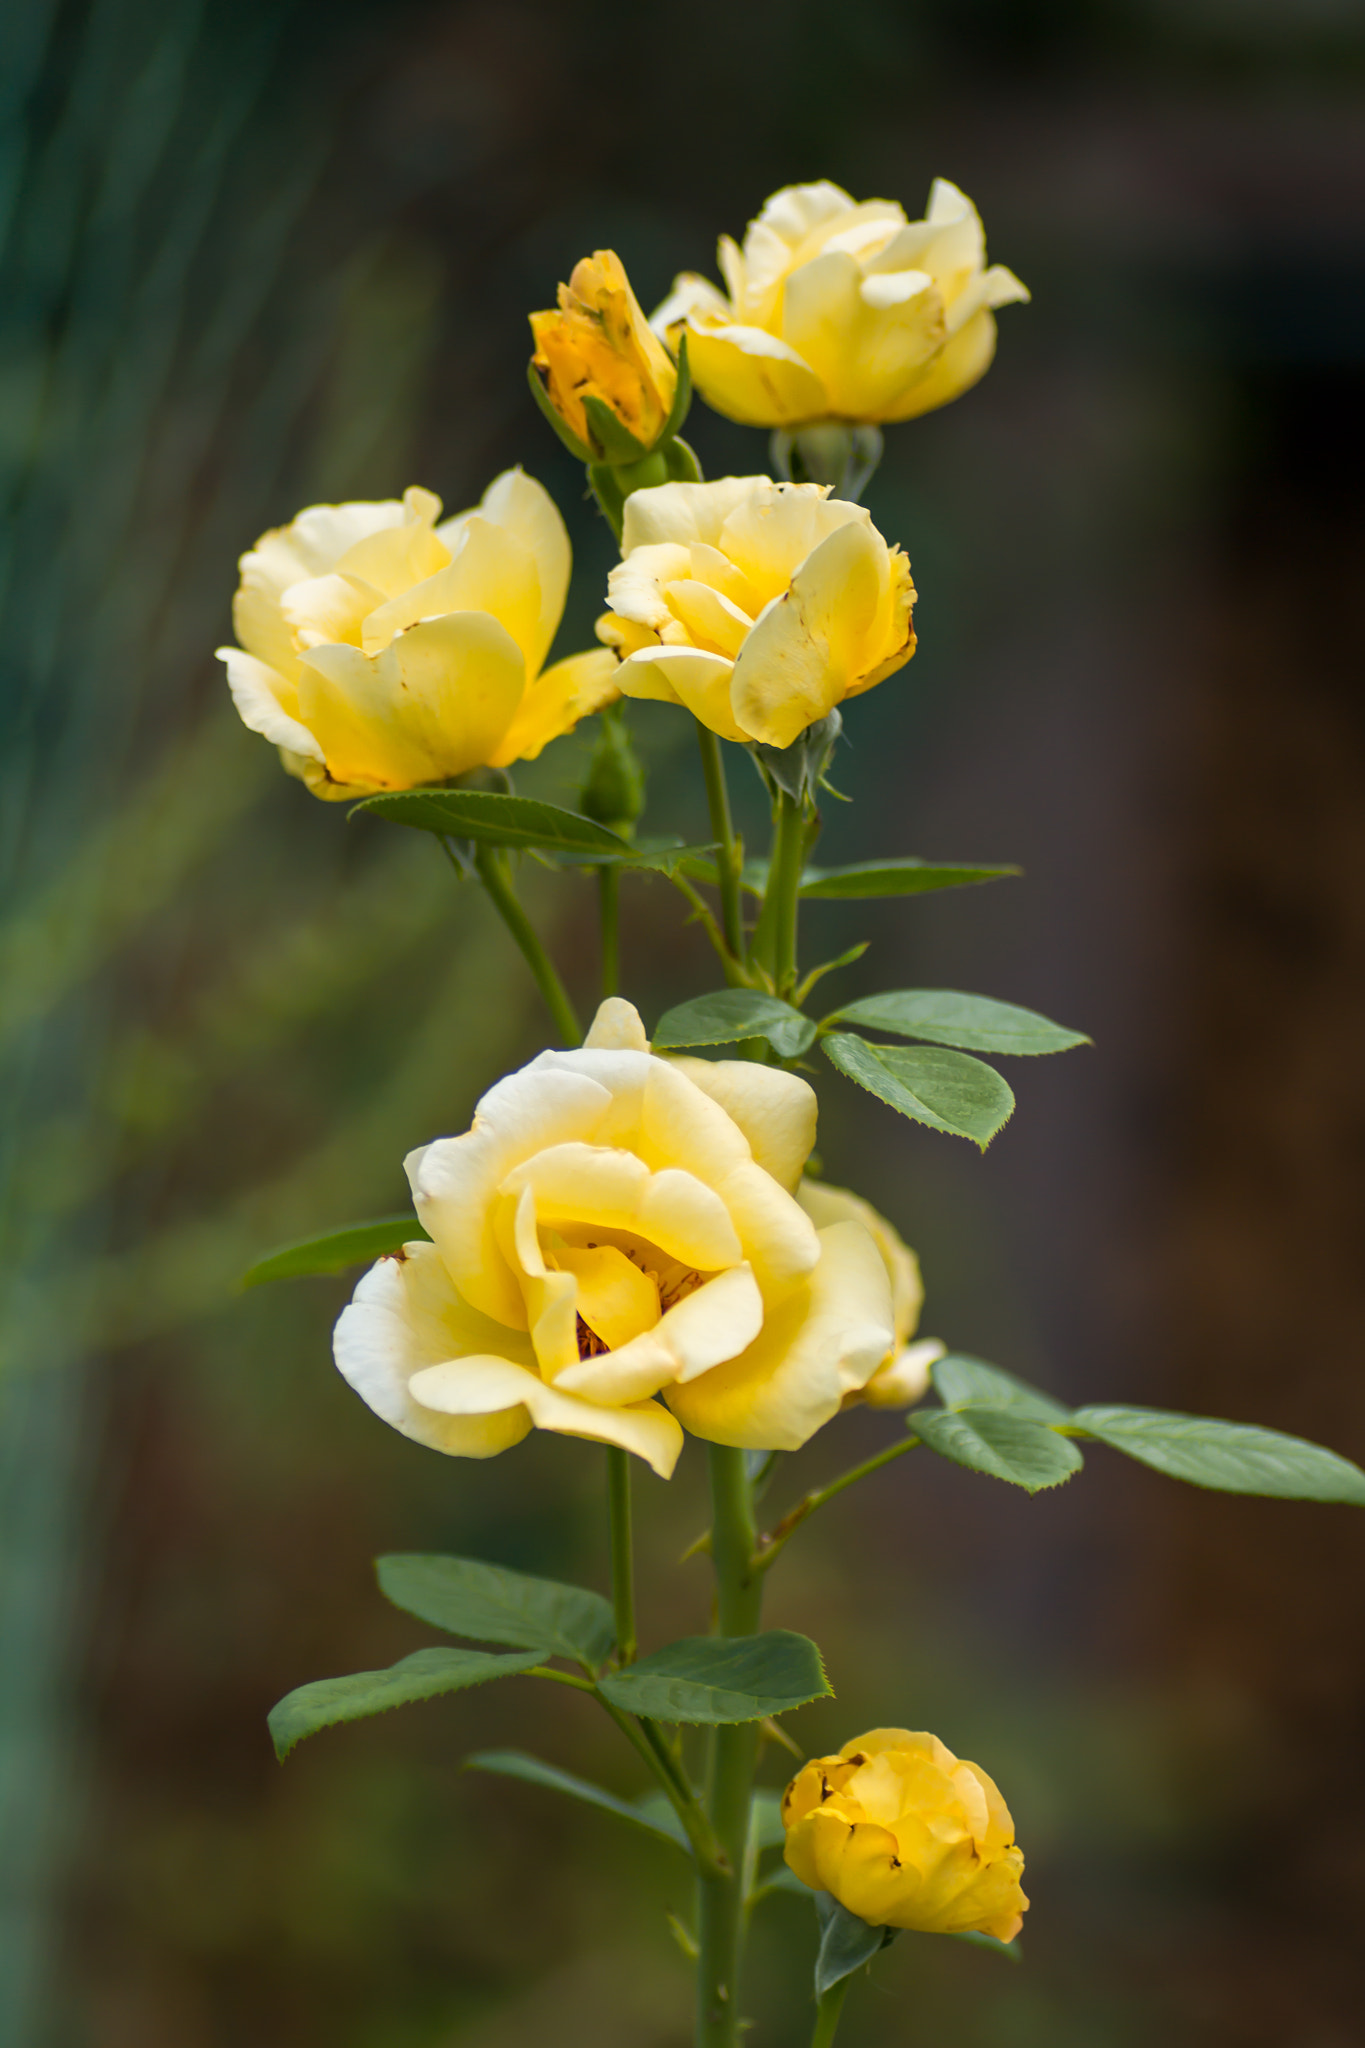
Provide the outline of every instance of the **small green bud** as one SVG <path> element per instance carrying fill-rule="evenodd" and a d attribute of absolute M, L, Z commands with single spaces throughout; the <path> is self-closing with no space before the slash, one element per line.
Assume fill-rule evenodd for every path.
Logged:
<path fill-rule="evenodd" d="M 579 800 L 581 814 L 628 838 L 645 807 L 645 777 L 620 708 L 611 707 L 601 713 L 596 744 Z"/>

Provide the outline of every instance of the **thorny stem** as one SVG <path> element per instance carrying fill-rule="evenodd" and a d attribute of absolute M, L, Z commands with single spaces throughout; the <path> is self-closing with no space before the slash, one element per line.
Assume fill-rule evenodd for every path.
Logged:
<path fill-rule="evenodd" d="M 703 927 L 722 965 L 729 985 L 746 987 L 751 985 L 749 976 L 731 953 L 716 919 L 704 900 L 686 877 L 674 869 L 668 877 L 684 896 L 692 907 L 696 919 Z"/>
<path fill-rule="evenodd" d="M 623 1667 L 634 1661 L 637 1648 L 635 1615 L 630 1454 L 619 1446 L 609 1445 L 607 1449 L 610 1544 L 613 1600 L 619 1661 Z"/>
<path fill-rule="evenodd" d="M 641 1721 L 638 1725 L 595 1688 L 588 1686 L 640 1756 L 667 1796 L 685 1831 L 697 1861 L 700 1879 L 704 1882 L 709 1872 L 721 1877 L 726 1868 L 724 1851 L 695 1795 L 661 1752 L 662 1743 L 651 1723 Z"/>
<path fill-rule="evenodd" d="M 771 947 L 771 969 L 775 994 L 789 1000 L 797 983 L 797 937 L 800 887 L 805 857 L 805 825 L 803 801 L 779 789 L 774 819 L 773 852 L 763 910 Z"/>
<path fill-rule="evenodd" d="M 581 1044 L 583 1032 L 572 1003 L 555 968 L 516 895 L 505 855 L 493 847 L 481 845 L 475 847 L 473 859 L 479 878 L 527 962 L 558 1032 L 567 1048 Z"/>
<path fill-rule="evenodd" d="M 744 1918 L 743 1878 L 746 1862 L 752 1783 L 760 1741 L 756 1723 L 716 1726 L 710 1736 L 706 1808 L 711 1825 L 724 1851 L 728 1869 L 722 1874 L 698 1873 L 698 1950 L 696 2048 L 737 2048 L 740 2038 L 739 1990 Z M 713 1516 L 713 1559 L 716 1581 L 718 1633 L 743 1636 L 757 1630 L 761 1614 L 762 1580 L 750 1567 L 756 1543 L 752 1497 L 743 1450 L 712 1444 L 708 1446 Z"/>
<path fill-rule="evenodd" d="M 851 1977 L 844 1977 L 823 1994 L 818 2001 L 816 2021 L 810 2048 L 829 2048 L 834 2039 L 844 2001 L 851 1982 Z"/>
<path fill-rule="evenodd" d="M 771 1534 L 758 1538 L 758 1546 L 750 1561 L 750 1571 L 757 1576 L 766 1572 L 784 1546 L 809 1515 L 835 1497 L 849 1486 L 917 1447 L 919 1439 L 910 1434 L 902 1440 L 894 1443 L 885 1450 L 822 1487 L 810 1492 L 778 1522 Z"/>
<path fill-rule="evenodd" d="M 717 842 L 717 870 L 722 909 L 722 923 L 726 945 L 736 961 L 742 966 L 747 958 L 742 912 L 741 883 L 742 852 L 734 832 L 723 756 L 719 736 L 698 720 L 698 738 L 706 786 L 712 833 Z"/>

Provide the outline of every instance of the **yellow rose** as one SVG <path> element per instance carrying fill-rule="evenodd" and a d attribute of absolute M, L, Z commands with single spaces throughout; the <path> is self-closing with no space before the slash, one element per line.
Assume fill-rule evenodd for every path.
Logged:
<path fill-rule="evenodd" d="M 645 450 L 653 447 L 670 415 L 677 389 L 677 368 L 644 317 L 619 258 L 608 249 L 578 262 L 567 285 L 558 288 L 558 309 L 532 313 L 530 320 L 535 346 L 532 365 L 556 413 L 591 454 L 600 450 L 583 401 L 593 397 L 605 404 Z"/>
<path fill-rule="evenodd" d="M 821 1181 L 802 1179 L 796 1197 L 818 1228 L 853 1219 L 867 1229 L 883 1258 L 892 1286 L 894 1340 L 891 1350 L 865 1387 L 846 1397 L 845 1406 L 861 1402 L 878 1408 L 899 1409 L 916 1403 L 928 1389 L 930 1366 L 945 1353 L 946 1345 L 934 1339 L 909 1343 L 918 1322 L 924 1291 L 918 1259 L 891 1224 L 866 1201 L 852 1192 Z"/>
<path fill-rule="evenodd" d="M 809 1761 L 790 1783 L 782 1801 L 786 1862 L 804 1884 L 831 1894 L 868 1924 L 939 1933 L 982 1932 L 1010 1942 L 1018 1932 L 1029 1903 L 1022 1890 L 1023 1856 L 1015 1845 L 1013 1820 L 993 1780 L 975 1764 L 959 1760 L 934 1735 L 892 1728 L 874 1730 L 844 1745 L 838 1755 Z"/>
<path fill-rule="evenodd" d="M 712 408 L 744 425 L 791 427 L 822 421 L 881 423 L 904 420 L 943 405 L 973 385 L 989 367 L 996 344 L 993 308 L 1030 297 L 1022 283 L 1002 265 L 986 268 L 983 227 L 973 204 L 955 186 L 940 178 L 933 185 L 925 219 L 911 223 L 899 203 L 877 200 L 859 203 L 829 181 L 784 189 L 771 197 L 747 231 L 742 249 L 726 236 L 719 243 L 718 262 L 730 290 L 728 298 L 702 277 L 684 273 L 654 317 L 655 328 L 673 338 L 685 329 L 693 381 Z"/>
<path fill-rule="evenodd" d="M 444 781 L 476 768 L 535 758 L 546 744 L 618 694 L 608 659 L 597 649 L 542 669 L 564 608 L 572 562 L 567 532 L 550 496 L 518 468 L 499 476 L 476 508 L 437 525 L 442 502 L 416 486 L 399 501 L 310 507 L 287 527 L 266 533 L 241 560 L 233 623 L 241 645 L 218 650 L 242 721 L 280 747 L 285 767 L 320 797 L 337 801 Z"/>
<path fill-rule="evenodd" d="M 364 1277 L 336 1329 L 334 1351 L 341 1373 L 379 1415 L 409 1436 L 453 1455 L 488 1457 L 516 1443 L 533 1427 L 625 1446 L 668 1477 L 687 1429 L 712 1441 L 743 1447 L 797 1449 L 876 1371 L 892 1340 L 893 1319 L 887 1270 L 868 1232 L 855 1220 L 817 1229 L 794 1197 L 815 1134 L 816 1097 L 799 1077 L 754 1063 L 651 1056 L 638 1012 L 615 997 L 602 1005 L 583 1050 L 544 1053 L 482 1098 L 470 1133 L 432 1143 L 406 1161 L 417 1214 L 432 1238 L 382 1260 Z"/>
<path fill-rule="evenodd" d="M 907 663 L 916 648 L 911 612 L 916 597 L 908 561 L 900 547 L 889 547 L 863 507 L 830 497 L 823 485 L 774 483 L 764 476 L 697 484 L 673 483 L 634 492 L 625 502 L 622 561 L 608 576 L 608 612 L 597 632 L 622 657 L 617 682 L 623 694 L 681 703 L 720 737 L 785 747 L 842 701 L 869 689 Z"/>

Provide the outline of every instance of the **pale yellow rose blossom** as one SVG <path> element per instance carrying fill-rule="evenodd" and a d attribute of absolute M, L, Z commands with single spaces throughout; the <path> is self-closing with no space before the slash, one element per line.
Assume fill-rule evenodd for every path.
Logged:
<path fill-rule="evenodd" d="M 991 1778 L 978 1765 L 960 1760 L 932 1734 L 889 1728 L 873 1730 L 844 1745 L 837 1755 L 810 1760 L 790 1783 L 782 1801 L 786 1863 L 808 1887 L 832 1893 L 847 1909 L 872 1925 L 941 1933 L 981 1932 L 1009 1942 L 1018 1932 L 1029 1903 L 1020 1886 L 1024 1867 L 1008 1808 Z"/>
<path fill-rule="evenodd" d="M 243 723 L 280 747 L 285 767 L 322 799 L 341 800 L 446 781 L 477 767 L 535 758 L 546 744 L 618 694 L 609 660 L 599 648 L 543 668 L 563 611 L 572 564 L 568 535 L 550 495 L 518 468 L 498 476 L 476 508 L 440 523 L 441 500 L 415 486 L 399 501 L 311 506 L 286 527 L 266 533 L 241 560 L 233 623 L 241 645 L 218 650 Z"/>
<path fill-rule="evenodd" d="M 867 1229 L 883 1258 L 892 1285 L 894 1342 L 884 1361 L 864 1387 L 846 1397 L 845 1406 L 861 1403 L 880 1408 L 900 1409 L 919 1401 L 928 1390 L 930 1367 L 947 1352 L 945 1344 L 932 1338 L 911 1343 L 925 1295 L 918 1258 L 895 1229 L 871 1204 L 849 1190 L 806 1177 L 797 1189 L 797 1198 L 818 1228 L 853 1219 Z"/>
<path fill-rule="evenodd" d="M 800 1077 L 755 1063 L 652 1056 L 636 1010 L 616 997 L 603 1004 L 582 1050 L 546 1052 L 495 1086 L 479 1103 L 471 1131 L 413 1152 L 406 1164 L 418 1216 L 433 1242 L 412 1242 L 368 1272 L 335 1329 L 334 1353 L 342 1375 L 382 1418 L 413 1439 L 453 1455 L 488 1457 L 514 1445 L 534 1427 L 623 1446 L 668 1477 L 687 1431 L 722 1445 L 795 1450 L 879 1369 L 895 1338 L 888 1268 L 866 1227 L 846 1218 L 818 1228 L 795 1197 L 815 1137 L 816 1096 Z"/>
<path fill-rule="evenodd" d="M 955 399 L 986 373 L 997 345 L 993 308 L 1030 297 L 1022 283 L 1003 265 L 986 266 L 983 225 L 972 203 L 953 183 L 935 180 L 924 220 L 910 222 L 901 204 L 878 199 L 859 203 L 830 181 L 783 189 L 771 197 L 747 231 L 742 248 L 722 236 L 717 254 L 730 296 L 696 274 L 679 275 L 672 294 L 653 316 L 654 328 L 673 342 L 685 329 L 694 384 L 713 409 L 745 425 L 789 428 L 818 422 L 889 423 L 917 416 Z"/>
<path fill-rule="evenodd" d="M 785 747 L 844 700 L 868 690 L 908 662 L 916 646 L 911 614 L 916 595 L 907 558 L 899 547 L 889 547 L 863 507 L 831 497 L 824 485 L 779 483 L 756 475 L 704 483 L 671 483 L 634 492 L 625 502 L 622 561 L 608 576 L 608 613 L 598 622 L 598 634 L 622 656 L 617 682 L 624 695 L 681 703 L 721 738 Z"/>

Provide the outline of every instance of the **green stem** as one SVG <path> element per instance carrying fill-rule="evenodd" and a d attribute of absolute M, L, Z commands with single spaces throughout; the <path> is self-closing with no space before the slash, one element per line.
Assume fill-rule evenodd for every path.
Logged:
<path fill-rule="evenodd" d="M 618 994 L 620 978 L 620 868 L 612 863 L 606 863 L 599 870 L 598 880 L 601 945 L 601 991 L 604 999 Z"/>
<path fill-rule="evenodd" d="M 803 802 L 780 789 L 775 812 L 772 856 L 764 905 L 764 918 L 770 950 L 770 966 L 776 995 L 789 999 L 797 983 L 797 938 L 800 888 L 805 856 L 805 823 Z"/>
<path fill-rule="evenodd" d="M 907 1437 L 820 1488 L 810 1492 L 780 1520 L 770 1535 L 759 1539 L 758 1547 L 751 1560 L 751 1570 L 756 1576 L 766 1572 L 782 1549 L 809 1515 L 834 1498 L 849 1486 L 917 1447 L 919 1439 L 911 1435 Z"/>
<path fill-rule="evenodd" d="M 704 1881 L 709 1873 L 721 1874 L 725 1868 L 723 1852 L 708 1819 L 691 1790 L 681 1781 L 679 1773 L 670 1765 L 656 1729 L 648 1722 L 635 1723 L 595 1688 L 587 1688 L 594 1691 L 600 1703 L 640 1756 L 661 1787 L 678 1816 L 697 1860 L 700 1880 Z"/>
<path fill-rule="evenodd" d="M 582 1029 L 571 1001 L 547 953 L 515 893 L 505 855 L 492 847 L 480 845 L 475 847 L 474 864 L 480 879 L 528 964 L 555 1025 L 567 1047 L 575 1047 L 582 1042 Z"/>
<path fill-rule="evenodd" d="M 748 972 L 735 958 L 728 947 L 719 925 L 703 898 L 686 878 L 675 870 L 667 877 L 691 905 L 695 919 L 701 924 L 721 963 L 728 985 L 738 987 L 751 987 L 752 983 Z"/>
<path fill-rule="evenodd" d="M 727 947 L 737 961 L 743 965 L 746 958 L 741 891 L 742 852 L 734 832 L 721 743 L 718 736 L 698 720 L 697 729 L 706 787 L 712 833 L 717 842 L 717 870 L 722 909 L 722 926 Z"/>
<path fill-rule="evenodd" d="M 851 1977 L 845 1977 L 825 1992 L 818 2002 L 816 2022 L 812 2038 L 811 2048 L 829 2048 L 834 2039 L 845 1997 L 851 1982 Z"/>
<path fill-rule="evenodd" d="M 756 1722 L 720 1726 L 711 1731 L 705 1811 L 729 1865 L 723 1873 L 700 1872 L 698 1888 L 699 1955 L 697 1983 L 696 2048 L 738 2048 L 740 2037 L 739 1995 L 744 1923 L 743 1875 L 745 1871 L 752 1786 L 761 1733 Z M 762 1579 L 750 1569 L 756 1542 L 753 1503 L 742 1450 L 712 1444 L 708 1448 L 712 1501 L 712 1551 L 716 1583 L 718 1633 L 745 1636 L 758 1630 L 761 1613 Z"/>
<path fill-rule="evenodd" d="M 609 1519 L 613 1602 L 619 1662 L 623 1667 L 634 1661 L 637 1649 L 634 1592 L 630 1453 L 617 1446 L 607 1446 Z"/>

